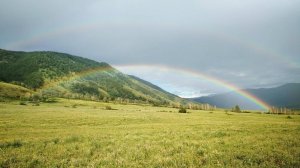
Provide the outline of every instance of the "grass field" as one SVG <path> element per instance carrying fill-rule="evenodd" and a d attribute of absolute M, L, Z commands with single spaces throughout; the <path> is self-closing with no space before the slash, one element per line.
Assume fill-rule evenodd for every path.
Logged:
<path fill-rule="evenodd" d="M 199 111 L 189 110 L 187 114 L 178 113 L 178 109 L 160 107 L 110 104 L 93 102 L 60 99 L 58 103 L 44 103 L 39 106 L 25 105 L 19 105 L 20 102 L 0 103 L 0 167 L 300 167 L 300 115 L 294 115 L 290 117 L 284 115 L 275 115 L 248 113 L 227 113 L 220 111 Z M 111 106 L 114 110 L 106 110 L 107 105 Z"/>

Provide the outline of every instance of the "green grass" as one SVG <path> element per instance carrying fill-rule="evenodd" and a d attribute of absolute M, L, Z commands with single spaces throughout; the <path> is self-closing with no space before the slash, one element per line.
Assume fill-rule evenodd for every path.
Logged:
<path fill-rule="evenodd" d="M 277 115 L 246 113 L 236 113 L 216 111 L 200 111 L 188 110 L 188 113 L 178 113 L 178 109 L 159 107 L 131 105 L 123 105 L 74 100 L 66 100 L 60 99 L 58 103 L 43 103 L 39 106 L 25 105 L 19 105 L 20 102 L 0 103 L 0 167 L 300 167 L 300 115 L 294 115 L 289 118 L 285 115 Z M 108 105 L 114 110 L 106 110 Z"/>

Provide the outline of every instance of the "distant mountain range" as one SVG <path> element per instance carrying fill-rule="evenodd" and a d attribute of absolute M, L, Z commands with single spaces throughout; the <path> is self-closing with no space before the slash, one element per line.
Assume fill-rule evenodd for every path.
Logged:
<path fill-rule="evenodd" d="M 17 85 L 40 92 L 45 95 L 61 97 L 76 98 L 80 99 L 119 100 L 150 103 L 155 104 L 170 104 L 185 103 L 189 101 L 163 90 L 157 86 L 136 77 L 124 74 L 112 67 L 106 63 L 100 63 L 95 61 L 80 57 L 62 53 L 45 51 L 43 52 L 22 52 L 2 50 L 0 48 L 0 81 Z M 13 89 L 13 86 L 1 84 L 3 85 Z"/>
<path fill-rule="evenodd" d="M 249 89 L 245 89 L 245 91 L 250 93 L 255 96 L 272 106 L 281 107 L 285 107 L 295 109 L 300 109 L 300 83 L 290 83 L 278 87 L 272 88 Z M 229 93 L 218 94 L 210 96 L 201 97 L 195 98 L 190 99 L 201 103 L 207 103 L 215 105 L 222 108 L 230 108 L 236 105 L 238 105 L 243 109 L 259 109 L 261 108 L 246 98 L 242 96 L 235 92 L 227 92 Z"/>

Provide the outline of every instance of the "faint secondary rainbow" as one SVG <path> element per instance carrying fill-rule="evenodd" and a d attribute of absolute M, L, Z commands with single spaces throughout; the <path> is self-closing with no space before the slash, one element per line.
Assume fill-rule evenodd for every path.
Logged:
<path fill-rule="evenodd" d="M 266 110 L 270 109 L 270 105 L 269 105 L 265 102 L 259 98 L 250 93 L 246 91 L 241 89 L 233 84 L 230 83 L 223 80 L 219 79 L 216 78 L 194 70 L 184 68 L 172 67 L 164 65 L 157 65 L 140 64 L 136 65 L 115 65 L 116 68 L 150 68 L 154 70 L 160 69 L 161 70 L 165 70 L 172 71 L 174 72 L 192 76 L 196 78 L 201 78 L 199 79 L 205 80 L 211 83 L 222 87 L 235 92 L 245 98 L 254 103 L 263 109 Z"/>
<path fill-rule="evenodd" d="M 235 37 L 231 35 L 220 32 L 211 32 L 207 31 L 203 32 L 199 31 L 200 32 L 195 32 L 195 35 L 200 34 L 207 35 L 222 41 L 225 43 L 229 42 L 238 45 L 262 55 L 264 57 L 268 59 L 267 61 L 280 63 L 291 68 L 299 68 L 300 64 L 296 62 L 289 59 L 284 55 L 280 53 L 274 49 L 255 42 L 253 42 L 248 39 L 243 39 Z M 82 33 L 106 26 L 103 23 L 91 22 L 85 24 L 69 26 L 71 25 L 63 25 L 57 28 L 53 28 L 30 35 L 19 40 L 13 41 L 5 46 L 8 49 L 19 49 L 25 46 L 25 47 L 29 45 L 34 45 L 50 38 L 55 37 L 60 37 L 66 34 L 77 33 Z M 111 23 L 109 26 L 113 27 L 114 26 L 116 27 L 121 25 L 119 24 L 115 24 Z M 127 26 L 133 25 L 133 23 L 126 25 Z M 121 26 L 124 26 L 123 23 Z"/>

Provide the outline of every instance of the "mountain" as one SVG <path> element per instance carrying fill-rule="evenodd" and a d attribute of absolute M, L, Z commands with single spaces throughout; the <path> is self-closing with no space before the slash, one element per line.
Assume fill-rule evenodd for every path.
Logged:
<path fill-rule="evenodd" d="M 255 96 L 272 106 L 279 107 L 285 107 L 293 109 L 300 109 L 300 83 L 290 83 L 278 87 L 272 88 L 249 89 L 245 89 L 245 91 L 250 93 Z M 192 100 L 202 103 L 206 103 L 213 104 L 219 107 L 226 108 L 230 108 L 234 106 L 235 105 L 239 105 L 241 108 L 246 109 L 260 109 L 257 105 L 245 98 L 241 96 L 235 92 L 228 92 L 230 93 L 218 94 L 210 96 L 201 97 L 197 98 L 193 98 Z"/>
<path fill-rule="evenodd" d="M 185 103 L 187 101 L 175 95 L 171 94 L 152 84 L 136 77 L 124 74 L 112 67 L 108 64 L 103 62 L 98 62 L 84 58 L 68 54 L 48 51 L 26 52 L 0 50 L 0 81 L 19 85 L 35 91 L 44 95 L 73 98 L 99 100 L 113 100 L 141 102 L 146 102 L 154 104 L 164 104 Z"/>

